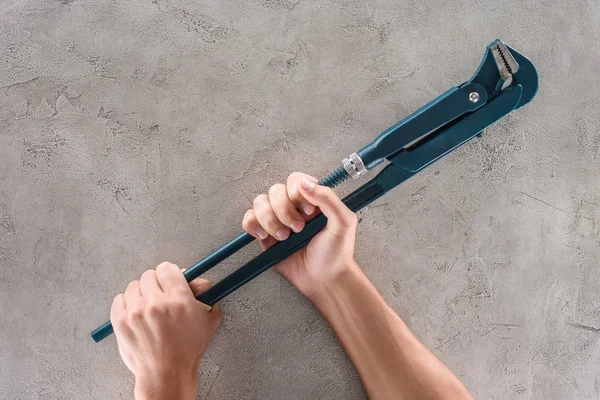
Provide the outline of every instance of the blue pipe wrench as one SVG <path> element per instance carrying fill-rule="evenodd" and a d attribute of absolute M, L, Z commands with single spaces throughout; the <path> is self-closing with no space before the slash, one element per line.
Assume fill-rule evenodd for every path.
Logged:
<path fill-rule="evenodd" d="M 481 136 L 486 128 L 511 112 L 529 103 L 536 94 L 538 87 L 538 77 L 535 67 L 529 59 L 501 41 L 496 40 L 487 46 L 481 65 L 471 79 L 464 83 L 447 91 L 382 133 L 371 143 L 342 161 L 342 166 L 321 180 L 318 184 L 334 187 L 350 178 L 357 178 L 386 160 L 388 164 L 372 179 L 344 198 L 343 202 L 355 213 L 363 208 L 440 158 L 477 136 Z M 203 303 L 212 305 L 246 283 L 306 245 L 327 223 L 326 216 L 320 215 L 306 224 L 302 232 L 291 234 L 287 240 L 278 243 L 215 284 L 212 288 L 196 298 Z M 184 272 L 187 282 L 193 280 L 254 240 L 250 234 L 243 233 Z M 90 334 L 97 343 L 114 331 L 109 320 Z"/>

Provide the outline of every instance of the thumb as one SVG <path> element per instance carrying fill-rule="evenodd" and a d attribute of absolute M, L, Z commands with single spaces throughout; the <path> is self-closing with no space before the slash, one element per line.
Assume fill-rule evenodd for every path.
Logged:
<path fill-rule="evenodd" d="M 327 229 L 338 236 L 344 234 L 350 229 L 354 229 L 356 225 L 357 219 L 356 214 L 349 209 L 339 198 L 331 188 L 319 185 L 311 180 L 304 178 L 300 188 L 301 193 L 308 202 L 318 207 L 324 215 L 328 218 Z"/>

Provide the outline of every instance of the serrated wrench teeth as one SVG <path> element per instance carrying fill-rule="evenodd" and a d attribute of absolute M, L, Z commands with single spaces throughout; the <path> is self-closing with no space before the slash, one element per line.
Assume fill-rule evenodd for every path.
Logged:
<path fill-rule="evenodd" d="M 512 78 L 512 75 L 516 73 L 519 69 L 519 65 L 514 58 L 503 42 L 499 41 L 491 49 L 499 72 L 503 80 L 507 81 Z"/>

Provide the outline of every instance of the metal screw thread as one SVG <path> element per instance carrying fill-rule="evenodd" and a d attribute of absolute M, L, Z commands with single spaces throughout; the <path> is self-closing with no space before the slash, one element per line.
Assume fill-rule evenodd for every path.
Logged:
<path fill-rule="evenodd" d="M 319 185 L 334 188 L 343 182 L 349 179 L 351 177 L 344 168 L 345 167 L 341 167 L 336 170 L 325 177 L 318 182 Z"/>

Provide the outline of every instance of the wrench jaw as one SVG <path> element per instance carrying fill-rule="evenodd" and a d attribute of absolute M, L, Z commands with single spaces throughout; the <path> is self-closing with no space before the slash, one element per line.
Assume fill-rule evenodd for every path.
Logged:
<path fill-rule="evenodd" d="M 519 103 L 515 109 L 520 108 L 529 103 L 536 95 L 538 88 L 538 74 L 534 65 L 527 57 L 507 45 L 506 46 L 519 66 L 519 68 L 517 72 L 513 74 L 513 84 L 517 84 L 523 86 L 523 91 L 521 99 Z"/>
<path fill-rule="evenodd" d="M 415 173 L 476 136 L 480 136 L 486 128 L 516 109 L 528 103 L 535 96 L 538 85 L 537 73 L 532 63 L 525 57 L 499 40 L 496 40 L 487 46 L 483 59 L 474 76 L 467 82 L 458 87 L 462 90 L 474 86 L 478 86 L 483 96 L 474 96 L 481 104 L 480 108 L 464 113 L 454 120 L 449 121 L 434 132 L 424 137 L 414 146 L 400 150 L 387 160 L 406 171 Z M 431 106 L 430 113 L 435 114 L 439 112 L 440 105 L 444 108 L 454 106 L 459 103 L 455 101 L 449 104 L 438 103 Z"/>
<path fill-rule="evenodd" d="M 491 52 L 494 58 L 495 63 L 499 73 L 501 77 L 505 82 L 509 82 L 514 74 L 519 71 L 519 65 L 514 58 L 503 42 L 499 40 L 495 40 L 490 47 Z"/>
<path fill-rule="evenodd" d="M 516 109 L 530 102 L 536 94 L 538 87 L 538 76 L 535 68 L 531 61 L 523 55 L 498 39 L 487 46 L 482 62 L 471 79 L 463 85 L 473 82 L 477 82 L 485 87 L 491 100 L 510 87 L 520 84 L 523 88 L 523 95 Z"/>

